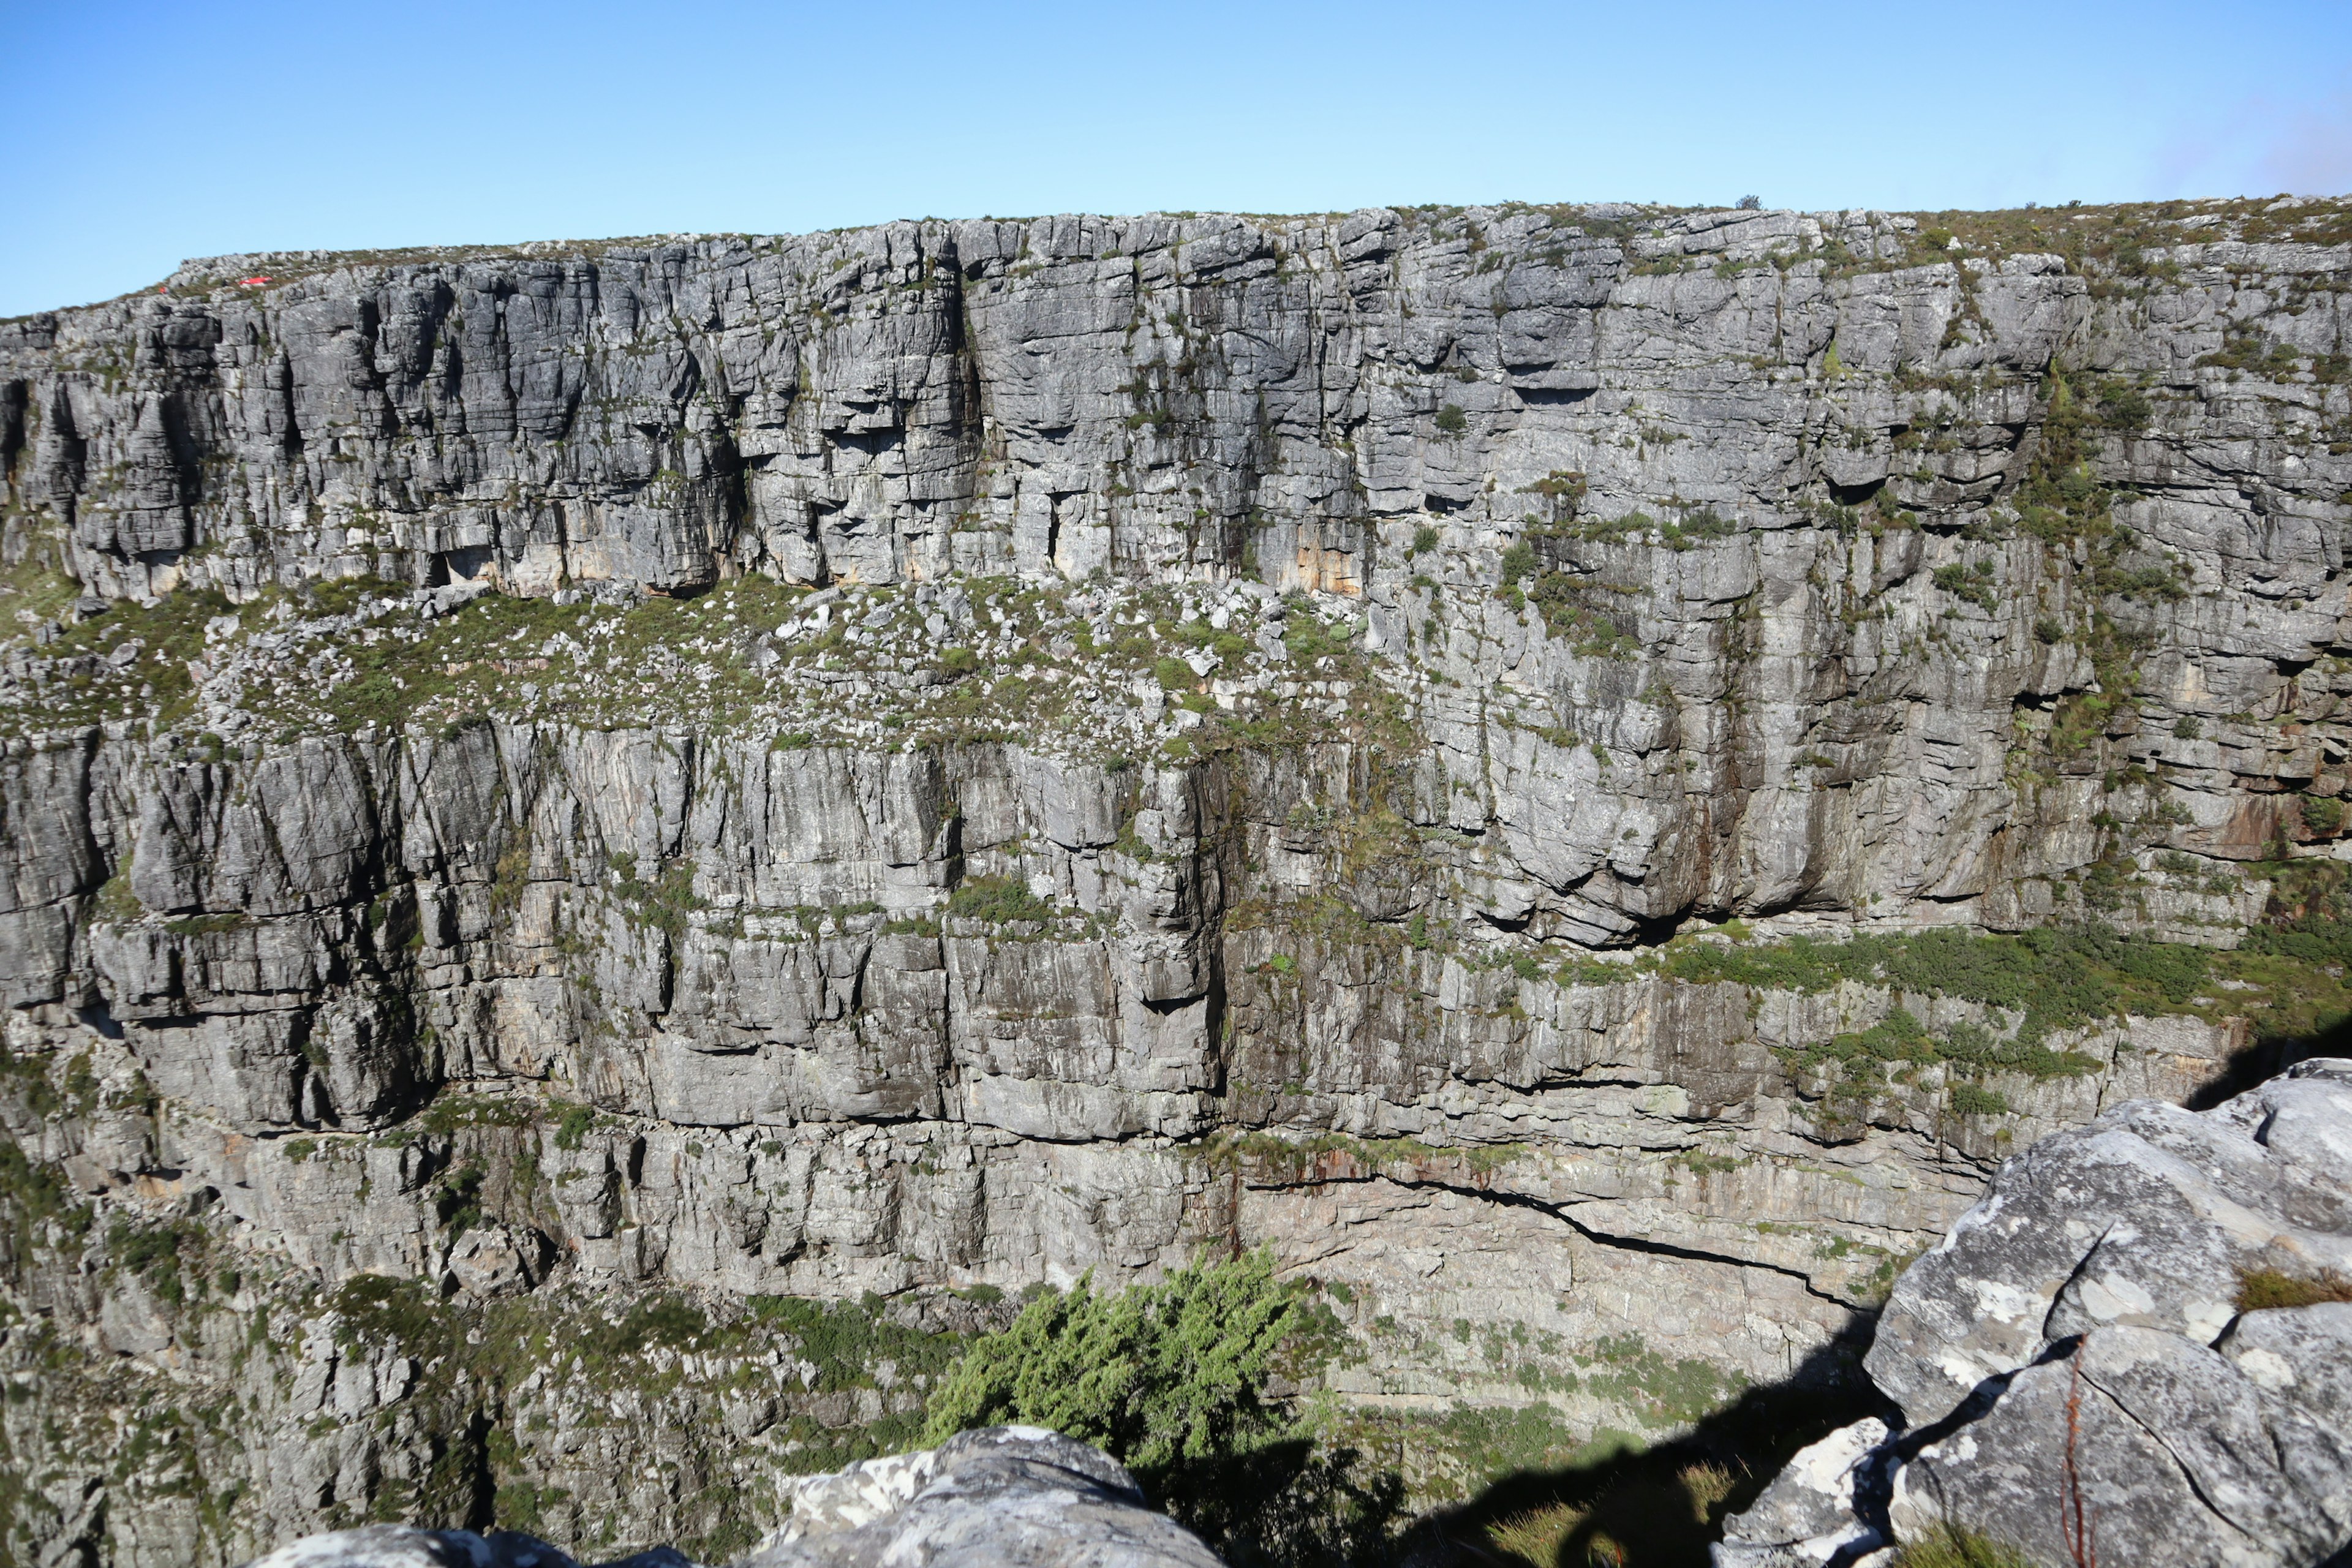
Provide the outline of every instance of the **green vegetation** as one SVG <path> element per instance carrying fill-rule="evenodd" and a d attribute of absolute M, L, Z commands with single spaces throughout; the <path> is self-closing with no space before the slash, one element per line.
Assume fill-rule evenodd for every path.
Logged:
<path fill-rule="evenodd" d="M 1592 1347 L 1592 1371 L 1584 1380 L 1587 1389 L 1634 1411 L 1640 1420 L 1654 1427 L 1687 1425 L 1728 1404 L 1745 1386 L 1745 1381 L 1710 1362 L 1687 1357 L 1670 1359 L 1649 1345 L 1637 1332 L 1601 1338 Z"/>
<path fill-rule="evenodd" d="M 1295 1292 L 1274 1283 L 1271 1257 L 1261 1252 L 1224 1264 L 1194 1264 L 1159 1286 L 1134 1287 L 1116 1296 L 1098 1295 L 1084 1279 L 1071 1291 L 1034 1300 L 1008 1331 L 982 1340 L 931 1399 L 927 1438 L 935 1442 L 967 1427 L 1014 1421 L 1041 1425 L 1096 1444 L 1131 1468 L 1160 1498 L 1187 1495 L 1192 1469 L 1264 1446 L 1287 1429 L 1281 1414 L 1266 1402 L 1264 1388 L 1285 1343 L 1300 1326 Z"/>
<path fill-rule="evenodd" d="M 582 1147 L 587 1134 L 595 1125 L 597 1114 L 593 1108 L 585 1105 L 554 1100 L 548 1104 L 548 1113 L 555 1119 L 557 1128 L 551 1140 L 558 1150 L 573 1151 Z"/>
<path fill-rule="evenodd" d="M 1948 241 L 1960 240 L 1964 254 L 1996 259 L 2011 254 L 2054 254 L 2064 259 L 2072 272 L 2092 279 L 2095 293 L 2141 288 L 2151 280 L 2177 276 L 2177 268 L 2149 254 L 2169 245 L 2237 238 L 2252 243 L 2290 241 L 2324 247 L 2352 242 L 2352 215 L 2342 203 L 2317 198 L 2282 204 L 2273 196 L 2242 199 L 2032 207 L 1984 211 L 1917 212 L 1910 215 L 1920 226 L 1916 247 L 1904 265 L 1949 260 Z M 2193 229 L 2183 226 L 2190 218 L 2205 226 Z"/>
<path fill-rule="evenodd" d="M 663 931 L 675 940 L 683 935 L 690 912 L 708 907 L 692 890 L 696 868 L 692 860 L 678 860 L 665 865 L 650 882 L 639 879 L 635 855 L 625 851 L 613 853 L 607 860 L 615 875 L 614 892 L 635 923 Z M 513 874 L 518 888 L 528 863 L 528 846 L 516 846 L 521 856 Z M 508 871 L 508 863 L 503 856 L 499 866 L 502 876 Z"/>
<path fill-rule="evenodd" d="M 1159 1284 L 1101 1296 L 1083 1279 L 1068 1294 L 1045 1293 L 1033 1300 L 1010 1329 L 979 1341 L 931 1399 L 924 1440 L 936 1443 L 967 1427 L 1006 1422 L 1037 1424 L 1096 1444 L 1133 1470 L 1153 1501 L 1203 1534 L 1232 1561 L 1279 1564 L 1359 1561 L 1383 1549 L 1403 1498 L 1401 1479 L 1367 1470 L 1354 1450 L 1318 1442 L 1312 1427 L 1270 1398 L 1267 1386 L 1277 1373 L 1297 1373 L 1317 1358 L 1331 1330 L 1299 1290 L 1275 1282 L 1270 1256 L 1260 1252 L 1221 1263 L 1199 1262 Z"/>
<path fill-rule="evenodd" d="M 1924 1538 L 1903 1544 L 1893 1558 L 1892 1568 L 2039 1568 L 2034 1559 L 2019 1550 L 1969 1529 L 1948 1522 Z"/>
<path fill-rule="evenodd" d="M 1017 922 L 1051 922 L 1056 916 L 1055 905 L 1033 893 L 1024 880 L 1011 877 L 983 875 L 968 877 L 951 892 L 947 908 L 949 915 L 996 924 Z"/>
<path fill-rule="evenodd" d="M 2241 1269 L 2235 1304 L 2241 1312 L 2270 1309 L 2293 1309 L 2324 1303 L 2352 1302 L 2352 1278 L 2333 1269 L 2324 1270 L 2315 1276 L 2295 1276 L 2273 1268 Z"/>
<path fill-rule="evenodd" d="M 444 1300 L 422 1281 L 360 1274 L 324 1299 L 339 1318 L 339 1341 L 350 1348 L 395 1347 L 422 1368 L 407 1408 L 425 1420 L 446 1420 L 457 1480 L 469 1485 L 470 1465 L 489 1473 L 502 1501 L 499 1524 L 512 1527 L 535 1517 L 557 1538 L 593 1546 L 593 1520 L 579 1518 L 543 1478 L 557 1457 L 548 1451 L 542 1397 L 515 1393 L 539 1371 L 557 1370 L 555 1384 L 609 1421 L 672 1426 L 679 1448 L 724 1481 L 735 1458 L 724 1433 L 695 1435 L 722 1398 L 784 1394 L 777 1447 L 761 1451 L 755 1471 L 735 1474 L 738 1486 L 777 1467 L 789 1473 L 814 1473 L 919 1444 L 921 1398 L 953 1365 L 968 1342 L 963 1335 L 908 1328 L 878 1297 L 837 1303 L 755 1294 L 734 1305 L 677 1290 L 627 1296 L 551 1291 L 489 1302 Z M 740 1553 L 750 1499 L 731 1485 L 704 1515 L 709 1531 L 685 1542 L 701 1561 Z M 405 1518 L 465 1520 L 467 1499 L 427 1485 L 419 1495 L 388 1486 L 378 1503 Z M 825 1425 L 800 1396 L 835 1396 L 847 1390 L 884 1394 L 881 1415 L 847 1426 Z M 794 1365 L 814 1367 L 805 1388 Z M 762 1518 L 773 1523 L 772 1497 Z"/>
<path fill-rule="evenodd" d="M 159 1300 L 176 1306 L 186 1301 L 192 1290 L 200 1295 L 205 1289 L 204 1274 L 194 1265 L 203 1251 L 205 1237 L 200 1228 L 184 1222 L 148 1226 L 118 1220 L 110 1226 L 106 1239 L 110 1264 L 140 1279 Z M 185 1279 L 183 1275 L 184 1258 L 191 1266 Z"/>
<path fill-rule="evenodd" d="M 2021 1073 L 2035 1080 L 2088 1075 L 2097 1069 L 2098 1062 L 2074 1052 L 2053 1052 L 2021 1037 L 1999 1038 L 1974 1025 L 1955 1026 L 1946 1039 L 1932 1039 L 1915 1016 L 1899 1007 L 1866 1030 L 1840 1034 L 1817 1044 L 1782 1048 L 1782 1055 L 1801 1073 L 1830 1062 L 1839 1065 L 1845 1084 L 1878 1085 L 1882 1066 L 1948 1064 L 1961 1072 L 2004 1070 Z M 1996 1093 L 1979 1091 L 1970 1097 L 1955 1096 L 1954 1109 L 1982 1115 L 2007 1106 Z"/>
<path fill-rule="evenodd" d="M 1973 569 L 1956 564 L 1937 567 L 1932 574 L 1934 584 L 1938 590 L 1978 606 L 1990 614 L 1997 606 L 1998 600 L 1990 581 L 1994 568 L 1990 561 L 1979 561 Z"/>
<path fill-rule="evenodd" d="M 2010 1113 L 2012 1108 L 2005 1097 L 1997 1091 L 1987 1089 L 1974 1084 L 1965 1082 L 1953 1085 L 1948 1095 L 1951 1108 L 1956 1114 L 1976 1116 L 1998 1115 Z"/>
<path fill-rule="evenodd" d="M 2014 1038 L 2031 1047 L 2052 1032 L 2126 1014 L 2192 1011 L 2195 995 L 2207 984 L 2218 955 L 2207 949 L 2119 935 L 2103 926 L 2042 927 L 2013 937 L 1957 931 L 1856 937 L 1835 944 L 1801 938 L 1760 947 L 1699 943 L 1672 948 L 1658 966 L 1671 977 L 1696 982 L 1731 982 L 1761 988 L 1818 993 L 1847 981 L 1879 985 L 1916 995 L 1958 997 L 2022 1016 Z M 1876 1053 L 1875 1043 L 1858 1047 Z"/>
<path fill-rule="evenodd" d="M 1613 658 L 1630 658 L 1638 647 L 1638 639 L 1620 627 L 1615 619 L 1595 604 L 1594 594 L 1610 592 L 1605 586 L 1596 587 L 1562 572 L 1549 571 L 1538 577 L 1529 595 L 1549 629 L 1567 637 L 1576 651 L 1586 656 Z"/>
<path fill-rule="evenodd" d="M 1531 1568 L 1618 1568 L 1626 1563 L 1669 1563 L 1685 1556 L 1693 1536 L 1706 1537 L 1719 1530 L 1727 1501 L 1738 1488 L 1738 1477 L 1724 1464 L 1704 1459 L 1675 1470 L 1639 1475 L 1612 1489 L 1607 1497 L 1581 1502 L 1556 1501 L 1507 1517 L 1485 1527 L 1486 1542 L 1501 1556 Z"/>

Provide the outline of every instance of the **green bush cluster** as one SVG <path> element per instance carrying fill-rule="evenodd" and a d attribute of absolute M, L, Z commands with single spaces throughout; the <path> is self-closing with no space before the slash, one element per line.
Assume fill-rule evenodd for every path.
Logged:
<path fill-rule="evenodd" d="M 949 898 L 948 911 L 950 915 L 998 924 L 1020 921 L 1043 922 L 1053 921 L 1055 911 L 1052 903 L 1034 895 L 1024 882 L 1013 877 L 983 875 L 966 878 Z"/>
<path fill-rule="evenodd" d="M 2014 937 L 1955 931 L 1858 937 L 1832 944 L 1797 937 L 1785 943 L 1757 947 L 1696 945 L 1675 952 L 1663 967 L 1671 977 L 1696 982 L 1728 981 L 1760 988 L 1818 992 L 1849 981 L 1930 996 L 1949 996 L 2023 1015 L 2014 1039 L 2029 1047 L 2052 1032 L 2120 1015 L 2142 1005 L 2185 1005 L 2209 982 L 2212 954 L 2206 949 L 2119 934 L 2103 925 L 2036 928 Z"/>
<path fill-rule="evenodd" d="M 1293 604 L 1285 622 L 1283 640 L 1291 659 L 1304 663 L 1349 653 L 1351 628 L 1334 626 L 1302 605 Z"/>
<path fill-rule="evenodd" d="M 1363 1562 L 1381 1557 L 1403 1503 L 1403 1482 L 1344 1446 L 1326 1446 L 1267 1392 L 1276 1374 L 1327 1352 L 1335 1326 L 1297 1290 L 1275 1281 L 1271 1256 L 1262 1252 L 1220 1263 L 1197 1263 L 1159 1284 L 1101 1295 L 1084 1279 L 1067 1294 L 1045 1294 L 1033 1300 L 1010 1329 L 979 1341 L 930 1399 L 924 1441 L 935 1445 L 960 1430 L 1003 1422 L 1039 1425 L 1099 1446 L 1132 1470 L 1152 1501 L 1205 1536 L 1229 1562 L 1256 1565 Z"/>
<path fill-rule="evenodd" d="M 1994 569 L 1990 561 L 1980 561 L 1972 568 L 1952 563 L 1936 568 L 1932 575 L 1934 585 L 1940 591 L 1976 605 L 1990 614 L 1997 607 L 1997 597 L 1991 581 Z"/>
<path fill-rule="evenodd" d="M 2037 1081 L 2058 1078 L 2084 1076 L 2097 1070 L 2098 1062 L 2080 1053 L 2053 1051 L 2036 1043 L 1997 1037 L 1977 1026 L 1960 1023 L 1942 1040 L 1931 1037 L 1913 1014 L 1898 1007 L 1867 1030 L 1840 1034 L 1819 1044 L 1786 1048 L 1782 1055 L 1800 1071 L 1835 1062 L 1845 1086 L 1876 1088 L 1884 1074 L 1904 1067 L 1944 1065 L 1958 1075 L 1977 1075 L 1993 1071 L 2017 1072 Z M 1952 1107 L 1966 1114 L 1989 1114 L 2010 1110 L 2004 1096 L 1962 1083 L 1953 1088 Z"/>
<path fill-rule="evenodd" d="M 1115 1296 L 1097 1293 L 1088 1276 L 1069 1291 L 1034 1300 L 1009 1330 L 979 1342 L 929 1402 L 927 1440 L 935 1443 L 969 1427 L 1014 1422 L 1043 1426 L 1103 1447 L 1161 1496 L 1182 1484 L 1186 1468 L 1263 1445 L 1286 1431 L 1286 1419 L 1264 1396 L 1277 1354 L 1300 1322 L 1296 1295 L 1274 1281 L 1271 1257 L 1262 1251 L 1224 1264 L 1195 1264 L 1159 1285 L 1132 1288 Z"/>

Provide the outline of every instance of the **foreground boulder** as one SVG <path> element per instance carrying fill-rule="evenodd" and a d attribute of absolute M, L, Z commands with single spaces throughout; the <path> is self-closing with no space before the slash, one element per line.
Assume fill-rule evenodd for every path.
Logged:
<path fill-rule="evenodd" d="M 1017 1564 L 1029 1568 L 1219 1568 L 1219 1560 L 1195 1535 L 1150 1508 L 1129 1474 L 1098 1450 L 1037 1427 L 991 1427 L 960 1434 L 939 1448 L 853 1464 L 842 1472 L 797 1480 L 790 1522 L 742 1560 L 740 1568 L 856 1568 L 887 1562 L 896 1568 L 950 1563 L 963 1565 Z M 305 1538 L 261 1558 L 248 1568 L 581 1568 L 569 1555 L 532 1537 L 505 1531 L 490 1534 L 374 1526 Z M 628 1557 L 605 1568 L 693 1568 L 679 1552 L 664 1547 Z"/>
<path fill-rule="evenodd" d="M 1715 1556 L 1719 1568 L 1850 1563 L 1952 1527 L 2005 1542 L 2044 1562 L 2074 1563 L 2084 1536 L 2100 1562 L 2252 1566 L 2322 1564 L 2352 1543 L 2352 1058 L 2315 1059 L 2202 1114 L 2147 1101 L 2127 1104 L 2010 1161 L 1942 1246 L 1904 1273 L 1884 1313 L 1865 1366 L 1898 1417 L 1895 1432 L 1875 1418 L 1842 1430 L 1800 1455 L 1748 1511 L 1731 1521 Z"/>

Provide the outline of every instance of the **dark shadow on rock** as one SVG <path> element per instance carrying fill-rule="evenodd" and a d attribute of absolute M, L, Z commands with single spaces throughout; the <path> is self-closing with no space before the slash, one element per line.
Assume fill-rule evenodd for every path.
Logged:
<path fill-rule="evenodd" d="M 1836 1429 L 1872 1415 L 1892 1419 L 1895 1413 L 1861 1371 L 1861 1354 L 1869 1342 L 1867 1321 L 1859 1331 L 1812 1352 L 1786 1380 L 1755 1387 L 1676 1438 L 1557 1469 L 1517 1473 L 1496 1479 L 1471 1500 L 1422 1520 L 1402 1541 L 1399 1556 L 1414 1568 L 1704 1568 L 1725 1519 L 1748 1506 L 1798 1450 Z M 1495 1539 L 1498 1525 L 1510 1541 Z"/>
<path fill-rule="evenodd" d="M 1204 1538 L 1233 1568 L 1346 1568 L 1385 1562 L 1407 1515 L 1403 1479 L 1351 1447 L 1323 1447 L 1303 1437 L 1278 1441 L 1246 1453 L 1184 1462 L 1166 1473 L 1138 1477 L 1150 1500 Z"/>
<path fill-rule="evenodd" d="M 2185 1108 L 2196 1111 L 2210 1110 L 2286 1070 L 2301 1061 L 2320 1057 L 2352 1055 L 2352 1016 L 2330 1024 L 2313 1033 L 2302 1035 L 2262 1033 L 2227 1059 L 2222 1073 L 2189 1097 Z"/>

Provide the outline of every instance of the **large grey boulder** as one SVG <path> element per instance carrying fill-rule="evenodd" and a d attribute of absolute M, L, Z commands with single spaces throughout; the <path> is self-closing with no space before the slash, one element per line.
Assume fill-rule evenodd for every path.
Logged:
<path fill-rule="evenodd" d="M 2074 1519 L 2084 1520 L 2101 1562 L 2295 1566 L 2330 1562 L 2352 1542 L 2352 1303 L 2332 1300 L 2239 1310 L 2245 1279 L 2263 1271 L 2310 1281 L 2341 1280 L 2352 1264 L 2352 1059 L 2315 1059 L 2205 1113 L 2139 1101 L 2043 1142 L 2001 1167 L 1985 1198 L 1897 1282 L 1865 1366 L 1910 1426 L 1895 1437 L 1869 1420 L 1808 1449 L 1725 1534 L 1717 1568 L 1860 1561 L 1950 1524 L 2008 1542 L 2043 1561 L 2073 1562 Z"/>
<path fill-rule="evenodd" d="M 379 1524 L 304 1537 L 247 1564 L 246 1568 L 580 1568 L 572 1558 L 536 1538 L 515 1531 L 494 1531 L 486 1537 L 469 1531 L 436 1531 L 400 1525 Z M 692 1568 L 688 1559 L 667 1547 L 631 1556 L 603 1568 Z"/>
<path fill-rule="evenodd" d="M 856 1463 L 837 1473 L 793 1481 L 794 1506 L 790 1521 L 741 1561 L 740 1568 L 857 1568 L 887 1563 L 896 1568 L 946 1562 L 971 1568 L 1019 1564 L 1023 1568 L 1218 1568 L 1219 1560 L 1196 1536 L 1149 1507 L 1131 1476 L 1097 1449 L 1037 1427 L 989 1427 L 958 1435 L 939 1448 Z M 530 1536 L 375 1526 L 306 1538 L 276 1551 L 248 1568 L 580 1568 L 563 1552 Z M 692 1568 L 687 1558 L 666 1547 L 633 1556 L 606 1568 Z"/>

